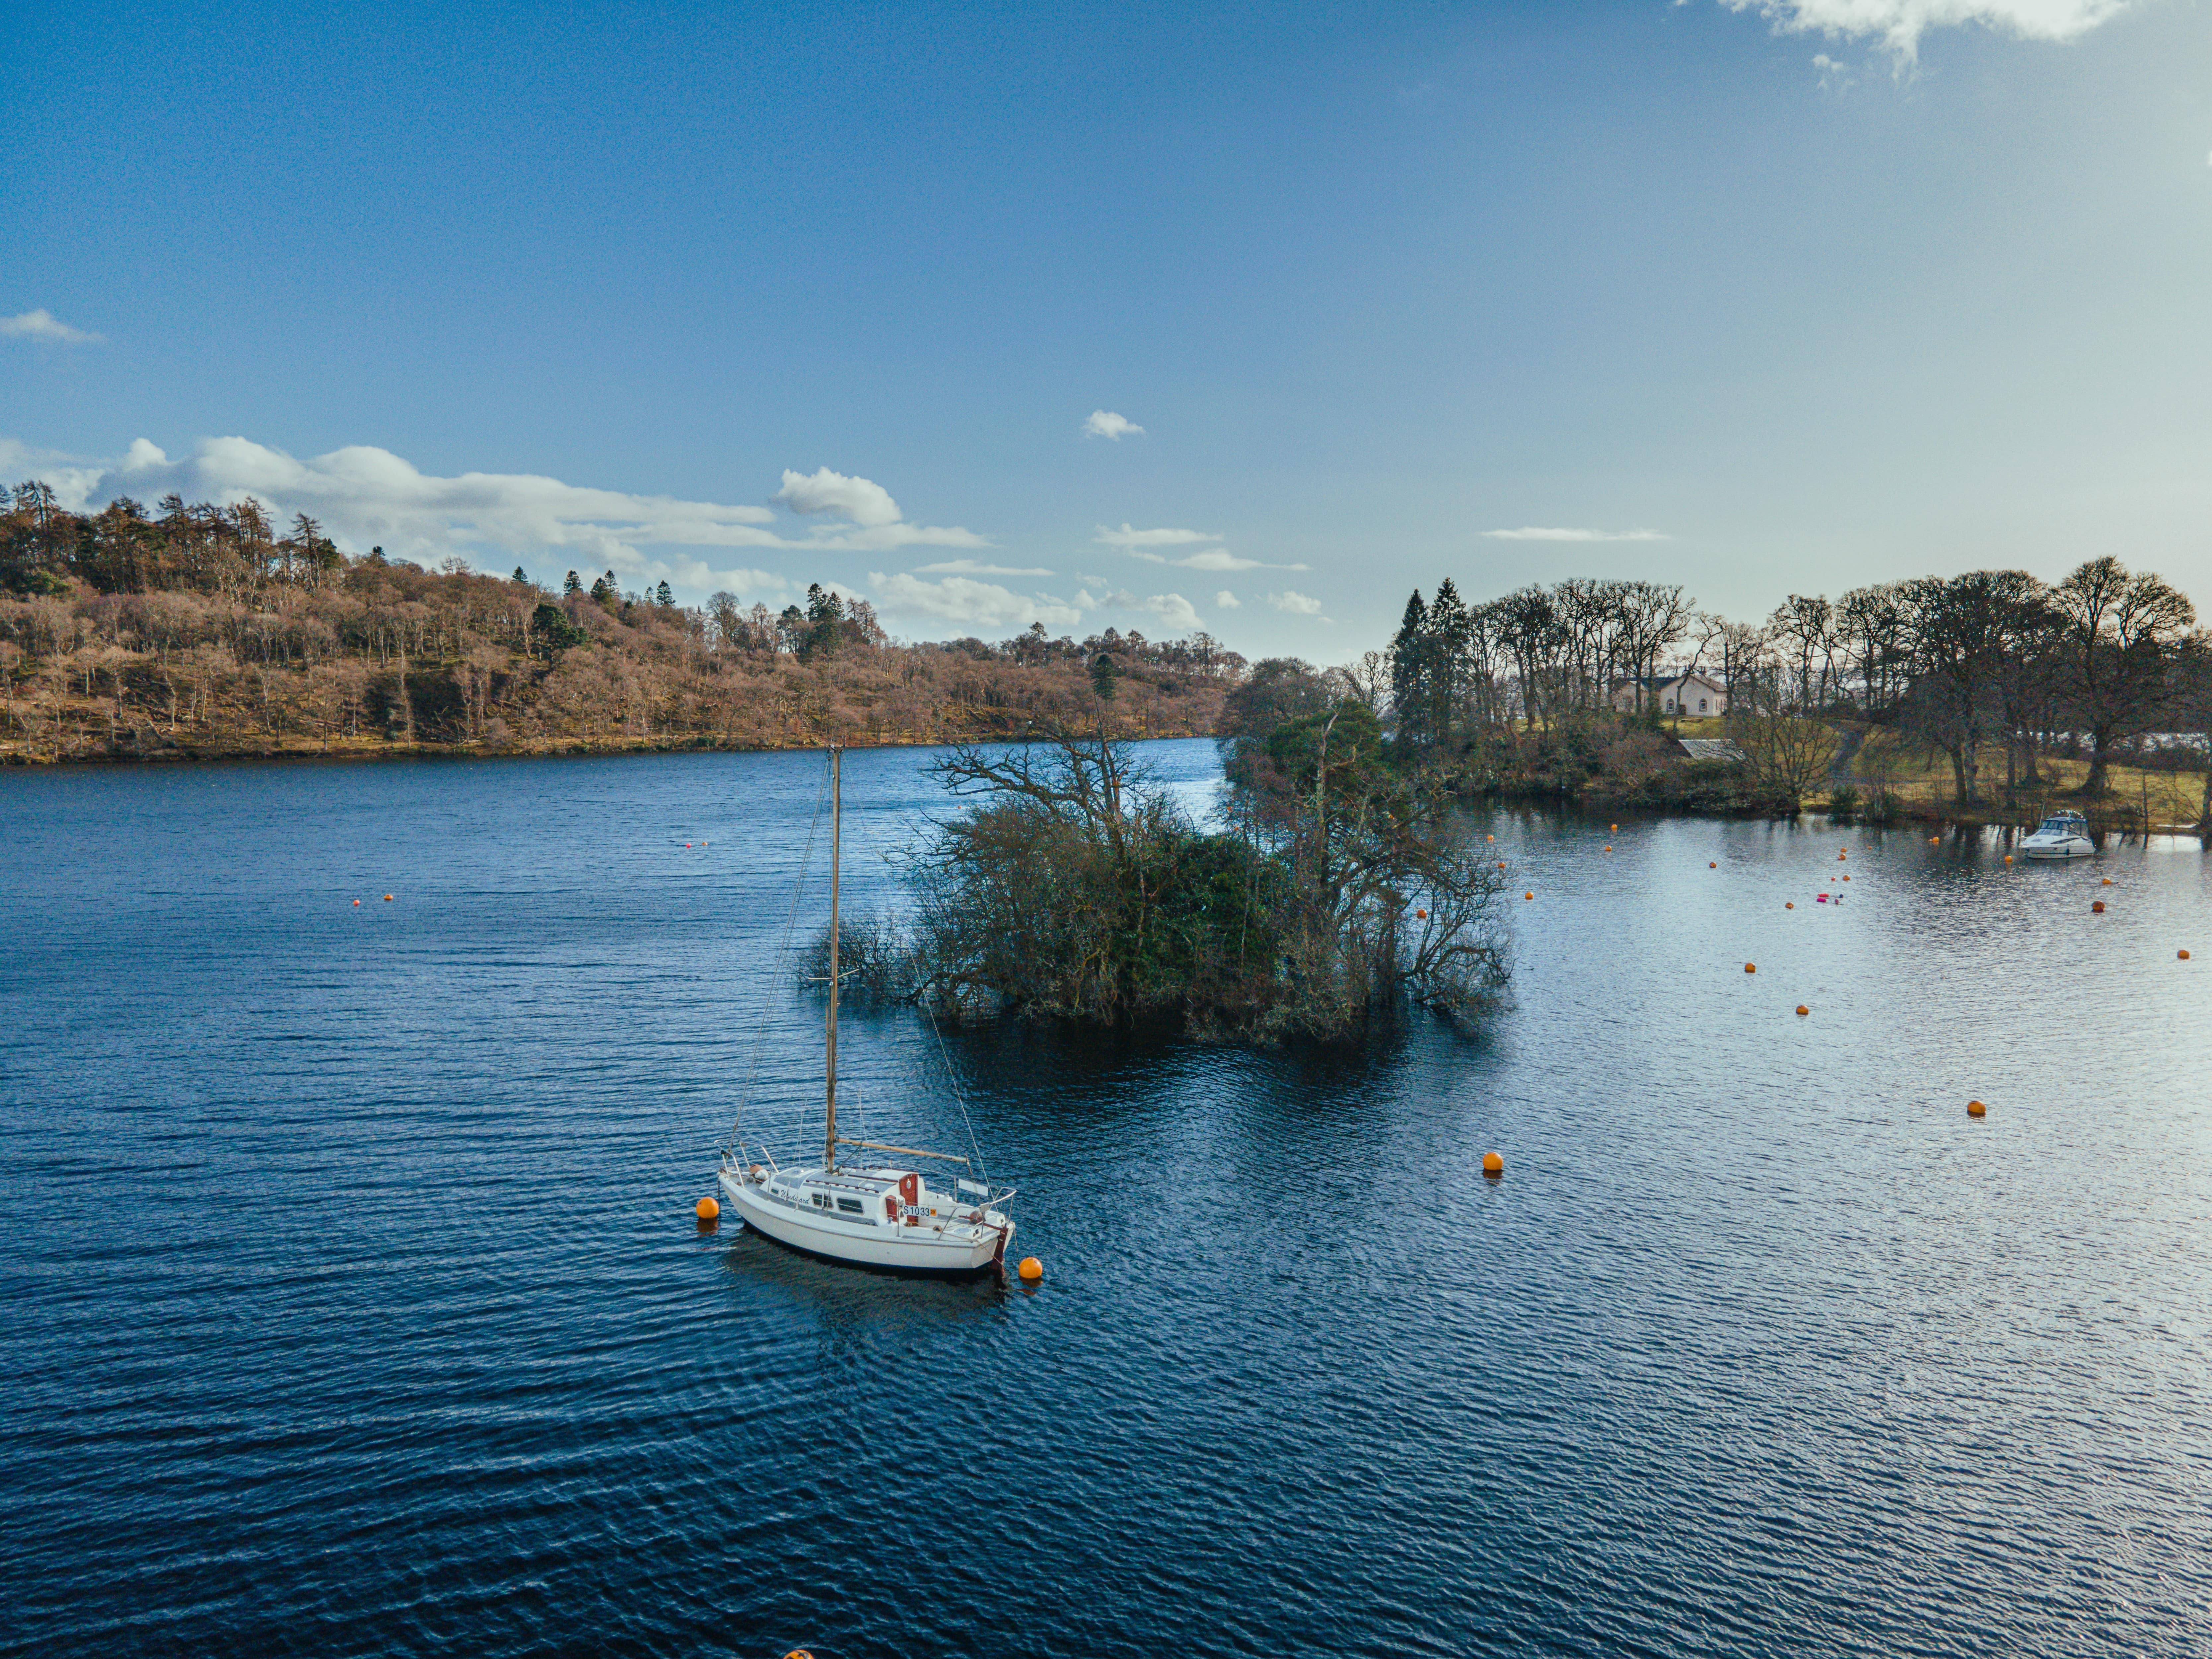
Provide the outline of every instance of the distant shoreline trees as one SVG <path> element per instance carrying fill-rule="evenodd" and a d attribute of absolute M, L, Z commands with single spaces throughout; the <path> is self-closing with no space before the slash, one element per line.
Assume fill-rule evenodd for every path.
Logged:
<path fill-rule="evenodd" d="M 1575 799 L 1598 776 L 1644 805 L 1788 811 L 1826 769 L 1841 777 L 1857 738 L 1881 732 L 1942 760 L 1961 810 L 2045 793 L 2053 754 L 2086 755 L 2085 800 L 2105 796 L 2114 765 L 2167 735 L 2212 748 L 2212 647 L 2188 598 L 2157 575 L 2095 557 L 2051 585 L 2019 570 L 1978 570 L 1789 598 L 1758 624 L 1705 611 L 1676 584 L 1572 579 L 1469 603 L 1451 580 L 1411 597 L 1389 647 L 1324 672 L 1283 658 L 1250 665 L 1202 633 L 1165 641 L 1109 629 L 1081 641 L 1031 628 L 1001 641 L 892 642 L 867 604 L 818 583 L 780 611 L 721 592 L 698 610 L 677 606 L 666 585 L 626 593 L 615 573 L 568 572 L 558 593 L 449 561 L 435 573 L 376 550 L 349 558 L 304 514 L 281 529 L 258 503 L 117 502 L 75 514 L 36 481 L 0 498 L 0 756 L 50 758 L 449 746 L 512 750 L 648 745 L 770 746 L 823 740 L 921 742 L 1018 734 L 1109 705 L 1138 734 L 1250 736 L 1264 708 L 1283 716 L 1352 696 L 1378 716 L 1395 752 L 1451 772 L 1462 787 Z M 1722 686 L 1748 773 L 1680 761 L 1653 696 L 1662 670 L 1700 672 Z M 2212 772 L 2201 820 L 2212 825 Z"/>
<path fill-rule="evenodd" d="M 2087 561 L 2054 586 L 2021 570 L 1982 570 L 1869 586 L 1830 599 L 1793 593 L 1758 626 L 1699 611 L 1679 587 L 1650 582 L 1568 580 L 1467 605 L 1448 579 L 1425 603 L 1416 591 L 1387 654 L 1389 713 L 1396 743 L 1412 755 L 1483 762 L 1508 749 L 1596 747 L 1623 723 L 1651 722 L 1650 691 L 1662 665 L 1712 675 L 1726 695 L 1729 731 L 1777 795 L 1794 799 L 1826 767 L 1838 720 L 1888 727 L 1948 760 L 1957 805 L 1972 807 L 1991 798 L 1984 775 L 1992 750 L 2003 753 L 2002 801 L 2042 782 L 2037 757 L 2071 744 L 2087 750 L 2084 797 L 2101 797 L 2122 750 L 2156 732 L 2190 734 L 2212 750 L 2212 715 L 2205 687 L 2212 647 L 2187 597 L 2160 578 L 2105 556 Z"/>
<path fill-rule="evenodd" d="M 780 613 L 723 592 L 700 610 L 678 607 L 667 584 L 629 593 L 611 570 L 588 580 L 572 569 L 555 593 L 527 579 L 477 574 L 456 559 L 433 572 L 374 550 L 349 558 L 304 514 L 280 532 L 257 502 L 188 504 L 173 495 L 151 513 L 125 499 L 89 515 L 65 512 L 43 483 L 0 496 L 0 756 L 41 759 L 459 748 L 495 753 L 646 746 L 778 747 L 836 737 L 855 742 L 926 742 L 1013 733 L 1089 704 L 1101 659 L 1110 665 L 1121 714 L 1148 735 L 1206 734 L 1243 660 L 1203 635 L 1164 642 L 1110 629 L 1079 641 L 1034 627 L 1010 640 L 908 645 L 890 641 L 869 605 L 817 584 Z"/>

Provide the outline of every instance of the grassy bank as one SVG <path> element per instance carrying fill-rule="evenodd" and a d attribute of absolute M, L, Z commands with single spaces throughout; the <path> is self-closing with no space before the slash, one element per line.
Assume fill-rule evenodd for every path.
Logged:
<path fill-rule="evenodd" d="M 1866 804 L 1886 792 L 1897 797 L 1905 816 L 1917 820 L 1982 824 L 2032 824 L 2055 810 L 2080 811 L 2099 828 L 2130 832 L 2188 829 L 2198 823 L 2207 780 L 2203 769 L 2172 769 L 2115 763 L 2109 768 L 2107 793 L 2092 800 L 2079 794 L 2089 772 L 2088 760 L 2041 753 L 2035 757 L 2039 782 L 2017 782 L 2008 794 L 2001 747 L 1984 758 L 1975 804 L 1959 803 L 1954 775 L 1944 756 L 1929 754 L 1885 728 L 1867 732 L 1843 781 Z M 1834 797 L 1833 787 L 1825 785 L 1804 800 L 1808 811 L 1827 811 Z"/>

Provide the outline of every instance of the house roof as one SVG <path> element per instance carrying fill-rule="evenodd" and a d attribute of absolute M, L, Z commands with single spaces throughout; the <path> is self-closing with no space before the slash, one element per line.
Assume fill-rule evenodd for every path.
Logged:
<path fill-rule="evenodd" d="M 1613 690 L 1616 693 L 1639 686 L 1656 690 L 1663 690 L 1684 683 L 1695 683 L 1717 693 L 1723 692 L 1725 689 L 1702 672 L 1687 674 L 1678 673 L 1638 678 L 1622 678 L 1613 683 Z"/>
<path fill-rule="evenodd" d="M 1677 738 L 1678 743 L 1692 759 L 1741 762 L 1749 758 L 1736 744 L 1725 739 L 1706 738 Z"/>

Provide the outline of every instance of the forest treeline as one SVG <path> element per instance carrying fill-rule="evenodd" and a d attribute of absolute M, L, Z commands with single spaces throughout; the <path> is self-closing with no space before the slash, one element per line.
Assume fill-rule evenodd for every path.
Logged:
<path fill-rule="evenodd" d="M 2115 764 L 2201 767 L 2212 746 L 2212 644 L 2186 595 L 2160 577 L 2104 556 L 2087 561 L 2055 585 L 2021 570 L 1979 570 L 1863 586 L 1838 598 L 1792 595 L 1762 623 L 1745 623 L 1698 608 L 1679 585 L 1572 580 L 1468 605 L 1448 580 L 1425 601 L 1415 592 L 1391 645 L 1346 674 L 1347 689 L 1370 702 L 1387 699 L 1400 744 L 1482 790 L 1635 794 L 1698 789 L 1793 805 L 1825 779 L 1846 780 L 1852 751 L 1870 732 L 1889 734 L 1885 755 L 1923 753 L 1948 769 L 1954 806 L 2004 805 L 2050 795 L 2052 756 L 2087 763 L 2075 795 L 2089 803 L 2106 798 Z M 1691 672 L 1711 679 L 1727 711 L 1718 728 L 1747 758 L 1734 770 L 1686 763 L 1656 728 L 1680 729 L 1657 700 L 1666 677 Z M 2212 819 L 2212 778 L 2200 816 Z"/>
<path fill-rule="evenodd" d="M 780 611 L 721 592 L 703 607 L 678 607 L 664 583 L 652 593 L 623 592 L 613 573 L 569 575 L 559 591 L 475 572 L 456 559 L 434 572 L 381 553 L 346 556 L 309 517 L 279 528 L 258 503 L 115 502 L 94 514 L 66 512 L 35 482 L 15 489 L 0 513 L 0 757 L 34 759 L 397 750 L 538 751 L 651 747 L 770 747 L 823 742 L 930 742 L 1012 735 L 1107 700 L 1131 733 L 1156 737 L 1209 734 L 1243 660 L 1204 635 L 1164 642 L 1111 629 L 1080 641 L 1033 628 L 1012 639 L 902 645 L 889 640 L 869 606 L 817 586 Z"/>
<path fill-rule="evenodd" d="M 1699 607 L 1679 584 L 1573 579 L 1468 604 L 1450 580 L 1410 599 L 1395 638 L 1341 668 L 1273 658 L 1250 665 L 1203 634 L 1163 642 L 1110 629 L 1079 641 L 1032 628 L 1010 640 L 893 643 L 867 605 L 819 586 L 779 611 L 722 593 L 699 608 L 573 572 L 557 592 L 448 562 L 435 572 L 381 554 L 348 557 L 306 516 L 280 529 L 257 503 L 115 502 L 95 514 L 71 514 L 35 482 L 0 498 L 0 757 L 38 758 L 459 749 L 483 751 L 964 740 L 1066 729 L 1108 711 L 1122 737 L 1218 734 L 1247 781 L 1283 775 L 1266 747 L 1275 729 L 1356 702 L 1377 722 L 1389 760 L 1456 793 L 1725 811 L 1793 812 L 1811 791 L 1888 797 L 1888 769 L 1917 757 L 1947 774 L 1952 808 L 2024 811 L 2053 798 L 2061 757 L 2075 799 L 2106 799 L 2114 765 L 2200 767 L 2212 745 L 2212 644 L 2185 595 L 2155 574 L 2098 557 L 2051 585 L 2019 570 L 1978 570 L 1789 599 L 1763 622 L 1743 623 Z M 1742 760 L 1691 760 L 1672 739 L 1684 724 L 1657 704 L 1660 683 L 1682 672 L 1711 679 L 1728 712 L 1692 732 L 1730 738 Z M 2212 776 L 2197 817 L 2212 823 Z"/>

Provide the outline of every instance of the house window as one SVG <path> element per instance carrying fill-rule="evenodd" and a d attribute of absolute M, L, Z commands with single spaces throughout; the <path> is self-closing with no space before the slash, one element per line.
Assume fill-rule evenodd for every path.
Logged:
<path fill-rule="evenodd" d="M 1707 700 L 1701 698 L 1698 706 L 1698 709 L 1701 714 L 1705 712 L 1707 708 Z"/>

